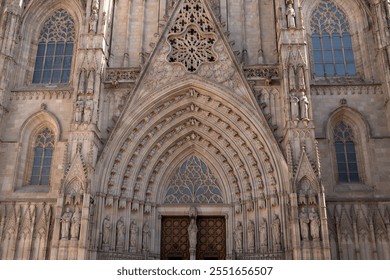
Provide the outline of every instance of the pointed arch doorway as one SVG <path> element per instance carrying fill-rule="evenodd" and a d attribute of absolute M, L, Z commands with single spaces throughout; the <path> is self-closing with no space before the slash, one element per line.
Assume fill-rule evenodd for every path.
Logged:
<path fill-rule="evenodd" d="M 218 206 L 222 206 L 224 202 L 223 194 L 218 181 L 205 162 L 195 155 L 191 155 L 187 160 L 182 163 L 174 172 L 170 179 L 164 195 L 164 203 L 167 208 L 187 205 L 192 209 L 198 209 L 209 208 L 207 215 L 189 215 L 186 213 L 162 216 L 161 231 L 161 249 L 160 254 L 162 260 L 187 260 L 191 259 L 218 260 L 226 259 L 226 220 L 225 216 L 212 215 L 210 209 L 215 208 L 214 212 L 220 212 Z M 190 228 L 191 219 L 194 219 L 196 224 L 196 246 L 195 250 L 190 246 L 195 244 L 190 241 Z"/>

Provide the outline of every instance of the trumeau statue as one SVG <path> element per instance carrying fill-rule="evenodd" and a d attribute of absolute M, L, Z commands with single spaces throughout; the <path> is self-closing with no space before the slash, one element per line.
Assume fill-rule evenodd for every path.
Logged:
<path fill-rule="evenodd" d="M 189 241 L 190 245 L 190 249 L 195 249 L 197 244 L 197 235 L 198 229 L 196 224 L 196 220 L 193 218 L 192 217 L 190 224 L 188 228 Z"/>

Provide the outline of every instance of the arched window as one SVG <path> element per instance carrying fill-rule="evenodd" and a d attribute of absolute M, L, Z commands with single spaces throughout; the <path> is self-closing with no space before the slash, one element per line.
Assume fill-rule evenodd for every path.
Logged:
<path fill-rule="evenodd" d="M 351 127 L 343 121 L 341 121 L 335 126 L 334 131 L 334 141 L 336 156 L 338 175 L 338 179 L 339 183 L 351 183 L 360 181 L 359 176 L 357 159 L 355 147 L 355 141 L 353 131 Z"/>
<path fill-rule="evenodd" d="M 182 203 L 186 204 L 191 203 L 201 203 L 206 204 L 223 203 L 223 199 L 221 191 L 216 178 L 204 162 L 196 156 L 189 156 L 191 157 L 187 160 L 179 167 L 171 178 L 165 198 L 164 202 L 168 204 L 178 204 Z"/>
<path fill-rule="evenodd" d="M 51 165 L 54 147 L 54 133 L 50 129 L 46 127 L 39 132 L 35 139 L 34 145 L 33 156 L 33 161 L 30 181 L 30 185 L 49 185 L 49 181 Z"/>
<path fill-rule="evenodd" d="M 73 18 L 64 9 L 59 9 L 50 17 L 46 20 L 40 34 L 33 78 L 33 83 L 40 83 L 44 84 L 57 83 L 68 83 L 70 78 L 73 51 L 73 47 L 75 36 L 75 24 Z"/>
<path fill-rule="evenodd" d="M 310 24 L 311 28 L 314 68 L 314 74 L 318 77 L 329 77 L 352 76 L 356 75 L 356 70 L 350 32 L 350 26 L 347 18 L 343 11 L 336 6 L 331 0 L 321 0 L 312 15 Z"/>

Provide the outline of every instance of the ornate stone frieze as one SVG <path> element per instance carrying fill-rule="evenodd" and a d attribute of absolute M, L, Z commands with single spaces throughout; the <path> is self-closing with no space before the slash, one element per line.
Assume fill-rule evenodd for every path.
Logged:
<path fill-rule="evenodd" d="M 312 95 L 376 95 L 383 94 L 382 88 L 381 85 L 377 84 L 367 85 L 361 84 L 363 85 L 336 85 L 332 84 L 334 85 L 311 85 L 311 89 Z"/>
<path fill-rule="evenodd" d="M 11 92 L 11 93 L 9 97 L 11 101 L 14 100 L 34 100 L 55 99 L 71 99 L 73 90 L 70 89 L 68 90 L 46 89 L 44 90 L 20 90 Z"/>
<path fill-rule="evenodd" d="M 140 72 L 140 68 L 135 67 L 133 68 L 109 68 L 106 70 L 105 81 L 105 82 L 112 83 L 115 87 L 115 83 L 120 83 L 124 82 L 129 83 L 135 83 L 137 80 L 139 76 Z"/>
<path fill-rule="evenodd" d="M 256 65 L 252 66 L 245 66 L 243 70 L 245 75 L 248 80 L 248 81 L 252 81 L 270 79 L 280 79 L 280 73 L 279 66 L 277 65 Z"/>

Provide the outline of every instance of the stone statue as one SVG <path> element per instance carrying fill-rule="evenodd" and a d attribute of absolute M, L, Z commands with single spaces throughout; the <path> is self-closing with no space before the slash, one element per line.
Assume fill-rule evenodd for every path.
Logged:
<path fill-rule="evenodd" d="M 243 231 L 243 227 L 241 222 L 238 222 L 237 225 L 236 230 L 234 232 L 234 238 L 236 247 L 236 251 L 238 252 L 242 252 L 242 245 Z"/>
<path fill-rule="evenodd" d="M 281 243 L 281 234 L 280 229 L 281 231 L 280 224 L 280 220 L 278 216 L 278 215 L 275 214 L 274 217 L 272 224 L 272 233 L 273 241 L 274 245 L 280 245 Z"/>
<path fill-rule="evenodd" d="M 309 119 L 308 109 L 309 105 L 309 102 L 307 96 L 304 94 L 302 94 L 300 99 L 301 115 L 301 119 Z"/>
<path fill-rule="evenodd" d="M 84 69 L 82 69 L 80 75 L 78 91 L 79 96 L 80 95 L 85 93 L 85 88 L 86 74 L 86 70 Z"/>
<path fill-rule="evenodd" d="M 195 249 L 197 244 L 197 234 L 198 230 L 195 219 L 191 219 L 190 225 L 189 225 L 188 229 L 189 241 L 190 245 L 190 249 Z"/>
<path fill-rule="evenodd" d="M 142 246 L 144 251 L 148 251 L 149 250 L 150 236 L 150 228 L 148 222 L 145 222 L 143 228 L 143 233 Z"/>
<path fill-rule="evenodd" d="M 87 96 L 87 99 L 85 103 L 84 114 L 84 122 L 86 123 L 90 123 L 92 120 L 94 106 L 92 98 L 92 96 Z"/>
<path fill-rule="evenodd" d="M 97 30 L 98 16 L 98 11 L 96 10 L 92 10 L 92 11 L 89 21 L 89 31 L 91 32 L 95 32 L 96 34 Z"/>
<path fill-rule="evenodd" d="M 103 244 L 105 245 L 109 244 L 110 240 L 110 236 L 112 227 L 110 219 L 108 216 L 106 216 L 103 221 Z"/>
<path fill-rule="evenodd" d="M 287 22 L 288 28 L 296 28 L 295 17 L 295 11 L 292 5 L 292 3 L 289 3 L 286 10 Z"/>
<path fill-rule="evenodd" d="M 296 80 L 295 72 L 295 68 L 293 64 L 290 64 L 289 67 L 288 72 L 289 76 L 288 80 L 289 82 L 289 88 L 290 92 L 294 92 L 296 89 L 296 83 L 295 78 Z"/>
<path fill-rule="evenodd" d="M 87 94 L 92 95 L 94 94 L 95 75 L 95 70 L 93 69 L 90 71 L 89 71 L 87 83 Z"/>
<path fill-rule="evenodd" d="M 299 90 L 301 91 L 305 91 L 306 89 L 305 74 L 305 70 L 303 65 L 299 65 L 298 68 L 298 80 Z"/>
<path fill-rule="evenodd" d="M 95 32 L 96 34 L 97 30 L 97 25 L 99 17 L 98 12 L 99 14 L 99 0 L 93 0 L 91 8 L 91 15 L 89 19 L 89 31 Z"/>
<path fill-rule="evenodd" d="M 310 223 L 310 232 L 313 239 L 319 239 L 320 237 L 320 230 L 319 232 L 320 226 L 320 222 L 319 217 L 315 209 L 313 208 L 312 207 L 311 212 L 309 215 Z"/>
<path fill-rule="evenodd" d="M 72 217 L 71 222 L 72 223 L 71 228 L 71 238 L 73 238 L 78 239 L 79 235 L 80 226 L 81 222 L 81 217 L 80 210 L 78 207 Z"/>
<path fill-rule="evenodd" d="M 265 218 L 263 218 L 261 222 L 259 227 L 260 233 L 260 245 L 263 246 L 268 246 L 268 244 L 267 239 L 268 241 L 267 234 L 267 222 Z"/>
<path fill-rule="evenodd" d="M 300 226 L 301 236 L 303 240 L 308 240 L 309 236 L 309 220 L 306 213 L 305 208 L 301 208 L 301 213 L 299 214 L 299 218 Z"/>
<path fill-rule="evenodd" d="M 84 102 L 81 95 L 78 95 L 77 100 L 75 103 L 75 119 L 74 119 L 76 123 L 78 123 L 82 122 L 82 116 L 84 108 Z"/>
<path fill-rule="evenodd" d="M 124 247 L 125 235 L 125 225 L 123 220 L 123 216 L 122 218 L 121 216 L 117 223 L 116 227 L 117 233 L 117 246 L 118 248 L 122 248 Z"/>
<path fill-rule="evenodd" d="M 133 221 L 131 222 L 130 231 L 130 247 L 131 247 L 135 248 L 137 243 L 138 231 L 138 227 L 135 221 Z"/>
<path fill-rule="evenodd" d="M 249 221 L 248 228 L 248 249 L 250 252 L 254 252 L 255 246 L 255 225 L 253 221 Z"/>
<path fill-rule="evenodd" d="M 61 225 L 61 239 L 69 239 L 70 226 L 72 215 L 72 213 L 69 208 L 66 208 L 66 212 L 64 213 L 60 219 Z"/>
<path fill-rule="evenodd" d="M 290 95 L 291 108 L 291 112 L 292 120 L 299 120 L 299 104 L 299 99 L 295 94 L 293 91 Z"/>

